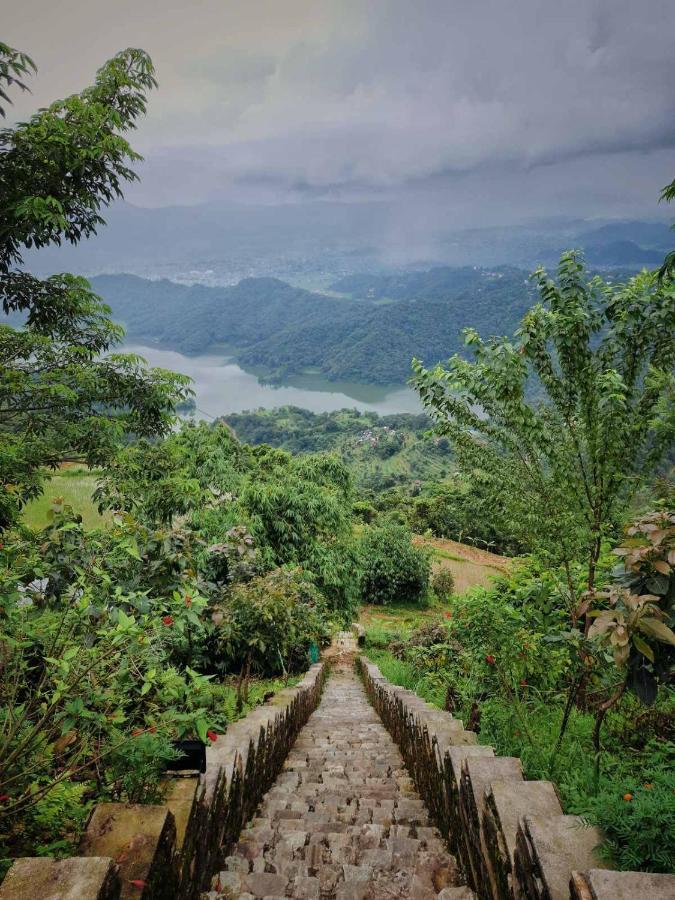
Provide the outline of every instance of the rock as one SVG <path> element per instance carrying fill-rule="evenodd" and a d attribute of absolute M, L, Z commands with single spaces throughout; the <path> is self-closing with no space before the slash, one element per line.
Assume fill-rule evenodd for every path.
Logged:
<path fill-rule="evenodd" d="M 255 896 L 259 897 L 276 896 L 284 896 L 287 883 L 287 879 L 280 875 L 265 873 L 253 873 L 244 877 L 242 883 L 244 888 Z"/>

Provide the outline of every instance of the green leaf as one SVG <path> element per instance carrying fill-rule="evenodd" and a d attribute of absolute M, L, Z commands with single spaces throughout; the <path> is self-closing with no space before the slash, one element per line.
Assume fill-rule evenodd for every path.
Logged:
<path fill-rule="evenodd" d="M 201 741 L 206 744 L 207 742 L 207 735 L 208 725 L 205 720 L 200 718 L 195 721 L 194 725 L 198 736 Z"/>
<path fill-rule="evenodd" d="M 633 642 L 635 646 L 640 653 L 647 658 L 653 663 L 655 660 L 654 653 L 651 647 L 641 638 L 637 635 L 633 635 Z"/>
<path fill-rule="evenodd" d="M 140 561 L 141 557 L 136 541 L 124 544 L 124 548 L 128 555 Z"/>
<path fill-rule="evenodd" d="M 671 629 L 658 619 L 650 617 L 642 617 L 639 622 L 639 626 L 641 631 L 646 634 L 653 637 L 661 642 L 670 644 L 675 646 L 675 634 Z"/>

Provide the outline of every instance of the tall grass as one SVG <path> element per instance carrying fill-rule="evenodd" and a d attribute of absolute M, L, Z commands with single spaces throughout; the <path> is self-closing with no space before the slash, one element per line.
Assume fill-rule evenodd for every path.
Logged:
<path fill-rule="evenodd" d="M 392 653 L 385 649 L 377 649 L 367 643 L 366 648 L 366 654 L 380 669 L 383 676 L 393 684 L 412 691 L 428 702 L 442 709 L 445 703 L 446 687 L 432 674 L 420 674 L 408 663 L 395 657 Z"/>

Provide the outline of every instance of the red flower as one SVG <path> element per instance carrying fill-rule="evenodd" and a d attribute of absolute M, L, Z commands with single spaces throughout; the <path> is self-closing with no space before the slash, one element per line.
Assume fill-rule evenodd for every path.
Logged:
<path fill-rule="evenodd" d="M 447 619 L 452 619 L 452 613 L 450 612 L 444 612 L 444 617 Z"/>
<path fill-rule="evenodd" d="M 214 742 L 217 740 L 218 736 L 214 731 L 208 729 L 207 733 L 207 737 L 208 737 L 210 741 Z"/>
<path fill-rule="evenodd" d="M 185 594 L 185 603 L 186 607 L 190 607 L 192 602 L 192 598 L 189 594 Z"/>
<path fill-rule="evenodd" d="M 495 656 L 489 654 L 485 656 L 485 660 L 488 665 L 494 666 L 496 663 Z"/>
<path fill-rule="evenodd" d="M 6 794 L 0 794 L 0 802 L 5 802 L 10 800 L 10 796 Z"/>
<path fill-rule="evenodd" d="M 167 615 L 162 618 L 162 620 L 163 624 L 168 627 L 172 626 L 174 624 L 174 620 L 172 616 L 171 615 Z"/>

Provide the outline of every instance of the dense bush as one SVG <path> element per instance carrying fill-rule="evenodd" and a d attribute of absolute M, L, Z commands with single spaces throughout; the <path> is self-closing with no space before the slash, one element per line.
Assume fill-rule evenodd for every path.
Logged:
<path fill-rule="evenodd" d="M 301 570 L 279 569 L 233 587 L 222 604 L 213 607 L 212 617 L 216 625 L 216 640 L 225 664 L 231 667 L 241 664 L 245 672 L 251 671 L 267 675 L 304 670 L 307 666 L 309 646 L 325 644 L 328 640 L 329 632 L 326 604 L 322 595 Z"/>
<path fill-rule="evenodd" d="M 430 562 L 425 551 L 412 545 L 412 535 L 405 527 L 394 525 L 372 526 L 364 531 L 359 548 L 359 559 L 361 575 L 360 590 L 362 601 L 375 604 L 406 603 L 423 603 L 427 597 L 430 568 Z"/>
<path fill-rule="evenodd" d="M 78 515 L 57 501 L 48 526 L 37 534 L 27 530 L 4 534 L 0 555 L 0 808 L 4 851 L 16 854 L 68 850 L 69 828 L 75 836 L 94 797 L 146 802 L 157 800 L 162 773 L 173 752 L 171 742 L 186 737 L 209 741 L 226 728 L 228 719 L 242 711 L 249 697 L 248 677 L 299 671 L 307 666 L 309 645 L 325 642 L 330 630 L 328 603 L 309 572 L 279 570 L 265 575 L 263 556 L 244 526 L 228 530 L 216 546 L 190 528 L 141 524 L 126 512 L 98 531 L 85 531 Z M 235 705 L 220 679 L 244 670 L 246 678 Z M 328 583 L 327 564 L 322 579 Z"/>
<path fill-rule="evenodd" d="M 451 571 L 447 568 L 442 568 L 432 575 L 431 586 L 434 593 L 438 599 L 446 600 L 454 593 L 455 587 L 454 577 Z"/>
<path fill-rule="evenodd" d="M 623 648 L 623 634 L 607 648 L 595 639 L 584 643 L 582 627 L 570 631 L 565 610 L 559 608 L 559 573 L 544 570 L 535 560 L 517 566 L 490 590 L 478 589 L 451 598 L 448 608 L 401 639 L 391 630 L 376 629 L 368 633 L 368 652 L 380 665 L 385 676 L 459 716 L 470 727 L 479 731 L 481 742 L 493 745 L 499 754 L 520 756 L 527 778 L 551 779 L 558 783 L 565 811 L 579 814 L 602 828 L 606 837 L 604 851 L 619 868 L 666 872 L 675 871 L 671 837 L 675 808 L 671 774 L 675 756 L 672 692 L 665 682 L 665 669 L 655 670 L 660 692 L 649 708 L 634 693 L 615 693 L 630 676 L 630 667 L 616 668 L 615 654 Z M 671 596 L 667 583 L 653 580 L 655 563 L 669 556 L 669 528 L 651 529 L 656 519 L 648 516 L 635 526 L 629 539 L 632 556 L 621 552 L 623 561 L 615 574 L 626 575 L 636 589 L 644 578 L 661 590 L 664 606 Z M 667 644 L 644 633 L 642 649 L 655 658 L 672 652 Z M 580 668 L 579 646 L 592 662 Z M 600 573 L 609 573 L 609 555 L 603 556 Z M 584 678 L 585 691 L 569 690 L 578 686 L 580 674 Z M 650 656 L 636 650 L 651 666 Z M 598 729 L 598 713 L 605 729 Z"/>

